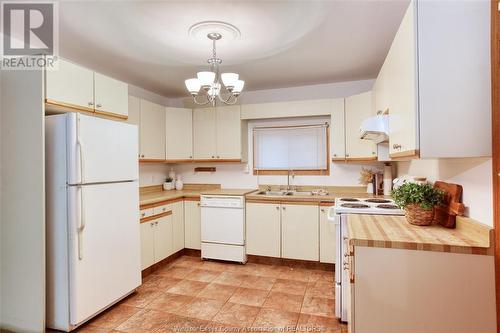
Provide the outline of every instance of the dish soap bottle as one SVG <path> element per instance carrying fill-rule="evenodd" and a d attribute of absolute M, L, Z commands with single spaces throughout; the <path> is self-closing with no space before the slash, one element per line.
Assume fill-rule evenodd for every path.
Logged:
<path fill-rule="evenodd" d="M 182 190 L 183 188 L 183 183 L 181 175 L 179 175 L 178 174 L 177 179 L 175 183 L 175 186 L 176 190 Z"/>

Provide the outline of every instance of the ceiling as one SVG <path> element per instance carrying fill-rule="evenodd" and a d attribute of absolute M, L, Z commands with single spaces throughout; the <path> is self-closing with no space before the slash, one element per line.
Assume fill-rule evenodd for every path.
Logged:
<path fill-rule="evenodd" d="M 375 78 L 386 55 L 409 2 L 405 0 L 281 1 L 234 1 L 60 1 L 59 29 L 60 51 L 61 56 L 132 84 L 168 97 L 179 97 L 188 96 L 184 86 L 184 80 L 195 76 L 196 72 L 207 68 L 206 60 L 211 54 L 211 42 L 206 38 L 197 39 L 188 34 L 189 27 L 201 21 L 222 21 L 237 26 L 242 36 L 234 41 L 224 37 L 217 45 L 217 54 L 223 60 L 221 72 L 237 72 L 246 83 L 245 90 L 256 90 Z"/>

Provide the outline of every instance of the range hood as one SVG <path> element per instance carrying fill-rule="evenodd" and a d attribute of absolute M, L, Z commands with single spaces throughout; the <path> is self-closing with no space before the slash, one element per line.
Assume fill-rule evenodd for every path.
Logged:
<path fill-rule="evenodd" d="M 388 141 L 389 135 L 388 137 L 389 131 L 389 115 L 379 115 L 372 117 L 368 118 L 363 121 L 360 128 L 360 139 L 371 140 L 376 143 L 380 143 Z"/>

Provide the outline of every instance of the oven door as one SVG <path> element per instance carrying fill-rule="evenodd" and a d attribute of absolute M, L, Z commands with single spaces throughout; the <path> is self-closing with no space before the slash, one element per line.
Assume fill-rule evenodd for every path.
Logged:
<path fill-rule="evenodd" d="M 341 297 L 341 310 L 340 315 L 341 321 L 347 322 L 348 320 L 347 306 L 349 303 L 349 296 L 350 280 L 348 256 L 349 247 L 348 244 L 347 217 L 346 215 L 342 214 L 340 216 L 340 224 L 341 238 L 340 242 L 341 246 L 341 268 L 339 269 L 341 276 L 341 290 L 342 288 Z"/>
<path fill-rule="evenodd" d="M 342 239 L 341 220 L 341 214 L 335 214 L 334 217 L 335 229 L 336 247 L 336 255 L 335 278 L 335 316 L 341 320 L 342 314 L 342 281 L 343 259 L 342 249 L 343 247 Z"/>

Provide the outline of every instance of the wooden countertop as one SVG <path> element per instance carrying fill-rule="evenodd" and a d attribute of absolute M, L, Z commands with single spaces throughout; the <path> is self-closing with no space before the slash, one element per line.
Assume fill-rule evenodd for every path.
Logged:
<path fill-rule="evenodd" d="M 243 196 L 247 194 L 255 191 L 255 189 L 187 189 L 183 190 L 175 190 L 165 191 L 161 190 L 144 193 L 140 193 L 140 206 L 149 205 L 161 202 L 174 200 L 184 198 L 192 198 L 199 199 L 202 194 L 213 195 L 228 195 Z"/>
<path fill-rule="evenodd" d="M 251 202 L 270 201 L 303 202 L 334 202 L 336 198 L 347 197 L 354 198 L 372 198 L 379 197 L 383 198 L 385 196 L 378 196 L 364 192 L 365 193 L 358 193 L 350 192 L 340 188 L 338 189 L 331 189 L 328 191 L 328 195 L 269 195 L 257 194 L 257 191 L 246 195 L 246 199 Z"/>
<path fill-rule="evenodd" d="M 457 217 L 457 229 L 448 229 L 439 225 L 423 226 L 416 226 L 409 224 L 404 216 L 365 215 L 353 214 L 348 216 L 347 226 L 348 224 L 349 245 L 356 246 L 390 248 L 470 254 L 493 255 L 494 245 L 494 236 L 492 228 L 465 217 Z"/>

